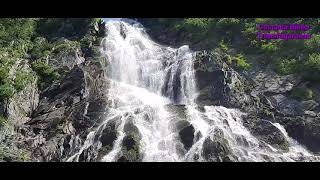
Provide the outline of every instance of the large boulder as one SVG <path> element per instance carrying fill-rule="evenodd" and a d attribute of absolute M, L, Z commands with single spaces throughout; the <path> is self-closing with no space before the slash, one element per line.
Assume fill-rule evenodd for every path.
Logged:
<path fill-rule="evenodd" d="M 117 130 L 119 117 L 116 117 L 116 118 L 109 120 L 102 131 L 99 139 L 102 144 L 102 147 L 108 146 L 112 147 L 115 140 L 116 140 L 117 136 Z"/>
<path fill-rule="evenodd" d="M 225 140 L 224 134 L 222 130 L 218 128 L 216 128 L 212 134 L 211 134 L 204 140 L 202 150 L 202 155 L 206 161 L 217 162 L 227 162 L 232 160 L 232 152 L 229 144 L 227 140 L 226 138 Z"/>
<path fill-rule="evenodd" d="M 255 137 L 261 141 L 265 142 L 276 148 L 285 152 L 289 150 L 289 143 L 286 138 L 284 134 L 274 125 L 269 121 L 260 118 L 252 114 L 243 117 L 244 125 Z"/>
<path fill-rule="evenodd" d="M 178 122 L 177 123 L 177 127 L 179 134 L 180 139 L 183 144 L 185 149 L 188 150 L 191 148 L 194 143 L 195 134 L 195 130 L 192 124 L 191 125 L 188 121 L 182 120 Z"/>
<path fill-rule="evenodd" d="M 242 76 L 231 68 L 225 63 L 223 59 L 224 57 L 222 52 L 218 49 L 213 52 L 209 53 L 205 51 L 197 52 L 196 57 L 194 64 L 196 80 L 199 91 L 199 95 L 196 100 L 199 105 L 213 105 L 244 109 L 246 108 L 250 108 L 253 103 L 252 99 L 246 92 L 250 87 L 250 83 Z"/>
<path fill-rule="evenodd" d="M 140 161 L 142 160 L 142 156 L 140 150 L 140 142 L 141 138 L 142 138 L 138 128 L 134 124 L 134 119 L 133 115 L 129 114 L 126 117 L 126 121 L 124 127 L 124 131 L 126 134 L 122 141 L 122 148 L 117 161 L 122 162 L 135 162 Z"/>
<path fill-rule="evenodd" d="M 300 143 L 304 145 L 310 150 L 316 153 L 320 153 L 320 117 L 302 116 L 298 116 L 296 117 L 279 117 L 279 121 L 284 125 L 287 131 L 289 136 L 293 137 L 295 139 Z"/>

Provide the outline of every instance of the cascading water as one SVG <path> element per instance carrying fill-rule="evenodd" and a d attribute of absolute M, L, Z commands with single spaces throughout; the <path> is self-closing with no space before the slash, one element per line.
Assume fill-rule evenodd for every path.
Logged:
<path fill-rule="evenodd" d="M 237 110 L 214 106 L 206 106 L 204 111 L 197 110 L 194 100 L 197 95 L 193 66 L 194 53 L 186 45 L 176 49 L 162 46 L 152 41 L 145 32 L 142 26 L 136 22 L 116 21 L 107 21 L 106 25 L 107 35 L 102 42 L 101 50 L 108 59 L 110 63 L 106 70 L 110 83 L 110 88 L 107 95 L 110 102 L 108 115 L 105 121 L 94 130 L 88 134 L 87 138 L 79 152 L 70 157 L 68 161 L 89 161 L 97 160 L 95 155 L 106 143 L 101 139 L 105 132 L 109 132 L 111 126 L 116 133 L 107 136 L 112 142 L 108 144 L 109 150 L 100 157 L 99 161 L 118 161 L 124 150 L 124 142 L 130 133 L 135 132 L 134 150 L 139 154 L 139 160 L 146 161 L 208 161 L 204 151 L 211 151 L 204 145 L 216 138 L 224 137 L 220 139 L 228 142 L 230 150 L 236 161 L 288 161 L 311 160 L 314 156 L 287 136 L 283 127 L 279 124 L 273 124 L 285 135 L 290 145 L 288 152 L 282 152 L 268 144 L 261 142 L 251 134 L 242 124 L 241 116 L 243 113 Z M 188 122 L 194 129 L 192 143 L 190 147 L 183 146 L 177 126 L 177 122 Z M 173 112 L 178 108 L 178 113 Z M 84 151 L 87 155 L 84 159 Z M 214 160 L 211 156 L 209 159 Z"/>

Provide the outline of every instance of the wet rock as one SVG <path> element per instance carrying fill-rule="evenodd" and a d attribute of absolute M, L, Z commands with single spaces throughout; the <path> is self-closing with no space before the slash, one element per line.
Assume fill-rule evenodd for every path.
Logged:
<path fill-rule="evenodd" d="M 111 120 L 106 124 L 106 125 L 101 134 L 100 138 L 100 142 L 101 142 L 103 147 L 105 146 L 109 146 L 113 147 L 113 144 L 117 137 L 117 128 L 118 126 L 117 121 L 118 119 L 116 118 Z"/>
<path fill-rule="evenodd" d="M 300 115 L 304 112 L 301 109 L 300 102 L 298 101 L 281 94 L 277 94 L 277 95 L 272 96 L 269 98 L 272 106 L 276 108 L 279 111 L 286 115 Z"/>
<path fill-rule="evenodd" d="M 139 141 L 141 138 L 141 136 L 138 128 L 135 126 L 132 118 L 128 118 L 130 119 L 127 119 L 127 121 L 124 126 L 124 131 L 127 135 L 131 135 L 136 137 Z"/>
<path fill-rule="evenodd" d="M 169 104 L 165 106 L 166 110 L 168 110 L 171 114 L 171 115 L 175 117 L 175 119 L 182 119 L 182 120 L 187 118 L 187 114 L 185 105 L 177 105 L 173 104 Z"/>
<path fill-rule="evenodd" d="M 105 146 L 99 149 L 98 154 L 96 160 L 97 161 L 101 161 L 103 157 L 104 156 L 108 154 L 112 149 L 112 147 L 111 147 L 107 145 L 108 146 Z"/>
<path fill-rule="evenodd" d="M 141 157 L 139 153 L 140 152 L 135 151 L 134 149 L 130 149 L 129 151 L 124 150 L 121 155 L 118 159 L 117 162 L 136 162 L 141 161 Z"/>
<path fill-rule="evenodd" d="M 295 139 L 300 143 L 304 145 L 310 150 L 316 153 L 320 152 L 320 118 L 318 117 L 303 117 L 299 116 L 301 117 L 284 117 L 280 118 L 280 120 L 284 125 L 287 131 L 288 135 Z"/>
<path fill-rule="evenodd" d="M 228 142 L 224 137 L 223 131 L 220 129 L 216 128 L 213 133 L 208 136 L 205 140 L 203 144 L 202 151 L 202 155 L 205 159 L 206 161 L 221 162 L 226 161 L 230 161 L 229 155 L 231 155 L 231 150 Z"/>
<path fill-rule="evenodd" d="M 86 149 L 80 154 L 79 158 L 79 162 L 94 162 L 97 156 L 97 151 L 96 151 L 94 146 L 90 146 L 90 147 Z"/>
<path fill-rule="evenodd" d="M 260 140 L 265 142 L 276 148 L 284 151 L 288 151 L 289 145 L 288 141 L 287 140 L 280 130 L 271 123 L 271 122 L 261 119 L 255 115 L 249 114 L 249 115 L 244 117 L 243 119 L 245 128 L 248 128 L 251 133 Z"/>
<path fill-rule="evenodd" d="M 106 114 L 106 100 L 105 93 L 108 87 L 108 84 L 105 80 L 103 73 L 105 72 L 98 69 L 103 67 L 96 64 L 88 62 L 88 66 L 84 66 L 80 65 L 76 66 L 69 72 L 65 76 L 59 83 L 55 83 L 43 91 L 39 105 L 34 113 L 31 121 L 27 125 L 33 128 L 33 132 L 36 134 L 42 134 L 48 143 L 44 143 L 42 149 L 33 149 L 33 154 L 38 154 L 34 157 L 40 161 L 62 161 L 67 159 L 65 158 L 78 149 L 84 141 L 88 133 L 87 129 L 94 126 L 103 120 Z M 112 143 L 116 137 L 114 124 L 110 124 L 102 133 L 101 140 L 103 145 L 113 144 Z M 96 144 L 94 149 L 82 153 L 82 161 L 94 161 L 97 155 Z M 79 135 L 80 140 L 75 140 L 74 138 L 68 139 L 71 134 L 73 138 L 74 136 Z"/>
<path fill-rule="evenodd" d="M 318 107 L 319 105 L 320 104 L 313 100 L 306 100 L 308 101 L 303 101 L 301 102 L 301 106 L 302 110 L 307 111 L 311 111 Z"/>
<path fill-rule="evenodd" d="M 197 84 L 199 91 L 199 95 L 195 101 L 200 105 L 219 105 L 227 107 L 240 108 L 250 108 L 249 105 L 253 103 L 251 97 L 245 92 L 253 86 L 243 77 L 238 73 L 228 66 L 223 60 L 223 53 L 215 49 L 214 53 L 200 52 L 197 53 L 196 58 L 194 65 L 195 71 L 195 76 Z"/>
<path fill-rule="evenodd" d="M 140 145 L 141 135 L 137 127 L 134 125 L 132 116 L 129 116 L 124 126 L 124 131 L 126 134 L 122 141 L 122 148 L 118 160 L 120 162 L 132 162 L 141 161 L 142 155 L 141 157 L 140 150 Z"/>
<path fill-rule="evenodd" d="M 120 162 L 134 162 L 141 161 L 142 156 L 141 156 L 140 152 L 139 141 L 138 137 L 132 134 L 125 136 L 122 142 L 122 147 L 120 155 L 120 158 L 117 160 Z"/>
<path fill-rule="evenodd" d="M 195 130 L 193 126 L 189 122 L 185 121 L 179 121 L 177 125 L 178 126 L 179 134 L 180 139 L 183 144 L 185 149 L 188 150 L 191 148 L 194 142 L 194 136 Z"/>

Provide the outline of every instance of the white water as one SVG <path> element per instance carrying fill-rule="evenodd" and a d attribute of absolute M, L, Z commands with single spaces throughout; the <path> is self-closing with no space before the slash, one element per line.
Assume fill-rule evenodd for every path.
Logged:
<path fill-rule="evenodd" d="M 143 161 L 204 161 L 202 154 L 203 141 L 213 135 L 216 129 L 222 130 L 224 137 L 228 142 L 237 161 L 289 161 L 306 160 L 314 156 L 290 138 L 280 124 L 274 124 L 285 136 L 290 144 L 289 152 L 284 153 L 268 144 L 261 142 L 251 134 L 242 124 L 241 116 L 243 113 L 237 110 L 222 107 L 206 106 L 204 112 L 197 111 L 194 101 L 197 94 L 192 62 L 194 54 L 186 45 L 177 49 L 161 46 L 150 39 L 140 24 L 136 23 L 131 24 L 123 21 L 109 21 L 106 23 L 107 35 L 102 42 L 101 50 L 110 62 L 107 71 L 111 82 L 108 96 L 111 102 L 109 115 L 103 123 L 89 134 L 81 150 L 67 161 L 78 161 L 82 151 L 94 145 L 99 149 L 102 143 L 94 142 L 94 137 L 101 132 L 97 130 L 104 126 L 112 117 L 121 116 L 117 129 L 118 135 L 111 151 L 103 157 L 101 161 L 116 161 L 121 150 L 121 143 L 125 136 L 124 127 L 129 115 L 133 118 L 133 122 L 141 134 L 141 138 L 139 146 Z M 195 127 L 195 135 L 199 133 L 202 135 L 186 153 L 179 150 L 183 146 L 179 139 L 178 134 L 172 124 L 172 112 L 165 107 L 169 104 L 182 104 L 186 105 L 187 120 Z"/>

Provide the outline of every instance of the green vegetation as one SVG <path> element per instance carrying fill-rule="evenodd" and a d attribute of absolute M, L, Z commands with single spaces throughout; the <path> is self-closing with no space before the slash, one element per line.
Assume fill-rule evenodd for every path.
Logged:
<path fill-rule="evenodd" d="M 176 36 L 189 42 L 191 46 L 197 46 L 201 45 L 200 49 L 212 50 L 218 47 L 226 54 L 231 50 L 244 55 L 236 58 L 238 68 L 247 70 L 251 67 L 243 57 L 250 55 L 257 57 L 252 63 L 266 65 L 270 63 L 276 72 L 282 75 L 294 74 L 301 77 L 305 80 L 310 81 L 319 81 L 320 77 L 319 64 L 320 34 L 320 26 L 318 26 L 320 18 L 179 18 L 162 18 L 158 22 L 157 29 L 165 29 L 171 33 L 176 32 Z M 308 40 L 261 40 L 257 39 L 257 24 L 303 24 L 310 25 L 311 29 L 302 33 L 312 34 L 312 38 Z M 295 33 L 294 31 L 282 32 L 285 33 Z"/>
<path fill-rule="evenodd" d="M 313 98 L 314 96 L 314 94 L 312 90 L 308 88 L 300 87 L 296 87 L 298 88 L 294 88 L 291 93 L 291 96 L 296 99 L 299 100 L 309 100 Z"/>
<path fill-rule="evenodd" d="M 39 88 L 42 89 L 46 87 L 51 83 L 54 81 L 59 79 L 60 77 L 60 76 L 56 70 L 45 62 L 41 60 L 37 60 L 37 61 L 32 62 L 31 66 L 34 71 L 36 72 L 40 79 L 38 82 Z"/>
<path fill-rule="evenodd" d="M 301 73 L 303 73 L 303 77 L 307 80 L 314 81 L 320 81 L 320 54 L 316 53 L 314 53 L 309 55 L 309 59 L 304 63 L 303 70 L 305 70 Z"/>
<path fill-rule="evenodd" d="M 277 72 L 282 75 L 287 75 L 292 74 L 296 72 L 297 72 L 298 68 L 298 65 L 297 60 L 293 59 L 279 59 L 278 61 L 274 61 L 274 67 L 276 71 Z"/>
<path fill-rule="evenodd" d="M 37 59 L 47 57 L 50 55 L 53 47 L 52 47 L 53 45 L 48 42 L 46 38 L 42 37 L 36 37 L 33 42 L 33 46 L 31 50 L 30 49 L 30 53 L 33 59 Z"/>
<path fill-rule="evenodd" d="M 75 51 L 75 50 L 80 48 L 80 42 L 76 41 L 60 41 L 59 43 L 58 41 L 53 49 L 53 53 L 58 54 L 56 53 L 63 52 L 70 52 Z"/>
<path fill-rule="evenodd" d="M 241 54 L 240 54 L 236 55 L 236 56 L 234 60 L 236 63 L 236 67 L 239 69 L 244 70 L 248 70 L 252 67 L 251 66 L 247 61 L 245 57 Z"/>
<path fill-rule="evenodd" d="M 13 66 L 21 59 L 29 59 L 31 67 L 39 77 L 38 82 L 40 89 L 44 88 L 54 81 L 59 79 L 59 75 L 53 67 L 45 63 L 50 57 L 62 52 L 66 52 L 68 53 L 84 47 L 90 49 L 95 40 L 94 36 L 97 36 L 96 25 L 101 26 L 102 22 L 101 18 L 2 18 L 0 21 L 0 100 L 11 98 L 16 93 L 23 90 L 28 84 L 35 80 L 33 73 L 28 70 L 15 67 Z M 67 39 L 68 40 L 59 40 L 62 38 Z"/>
<path fill-rule="evenodd" d="M 9 148 L 9 147 L 2 145 L 0 145 L 0 162 L 3 161 L 21 162 L 27 162 L 31 160 L 30 153 L 24 150 L 18 149 Z"/>
<path fill-rule="evenodd" d="M 305 41 L 305 46 L 308 50 L 312 51 L 316 51 L 320 49 L 320 36 L 319 34 L 315 34 L 311 39 Z"/>
<path fill-rule="evenodd" d="M 103 24 L 100 18 L 0 18 L 0 105 L 4 101 L 8 100 L 27 87 L 31 83 L 38 83 L 39 88 L 42 90 L 61 78 L 58 72 L 63 70 L 54 68 L 53 66 L 49 65 L 50 59 L 59 59 L 60 55 L 66 55 L 63 53 L 70 53 L 74 51 L 86 49 L 88 55 L 92 55 L 92 47 L 97 44 L 97 39 L 102 37 L 105 31 L 98 31 L 97 27 L 102 27 Z M 29 152 L 16 147 L 15 142 L 8 139 L 4 142 L 0 142 L 0 161 L 15 161 L 22 162 L 31 160 Z M 7 118 L 0 114 L 0 128 L 7 126 L 9 122 Z"/>
<path fill-rule="evenodd" d="M 0 100 L 3 100 L 13 97 L 13 96 L 16 92 L 16 91 L 12 85 L 8 83 L 7 83 L 0 85 Z"/>
<path fill-rule="evenodd" d="M 33 74 L 25 72 L 20 72 L 20 71 L 16 73 L 16 78 L 14 80 L 14 86 L 17 91 L 22 91 L 30 82 L 31 84 L 34 79 L 34 78 Z"/>
<path fill-rule="evenodd" d="M 227 44 L 222 40 L 218 45 L 218 46 L 223 52 L 227 53 L 229 50 L 229 48 Z"/>
<path fill-rule="evenodd" d="M 38 24 L 38 28 L 36 32 L 41 36 L 46 38 L 50 40 L 50 41 L 57 37 L 62 37 L 73 40 L 79 40 L 92 29 L 96 22 L 97 23 L 101 23 L 101 19 L 99 18 L 41 18 Z"/>
<path fill-rule="evenodd" d="M 8 119 L 0 115 L 0 128 L 4 126 L 6 123 L 7 125 Z"/>

